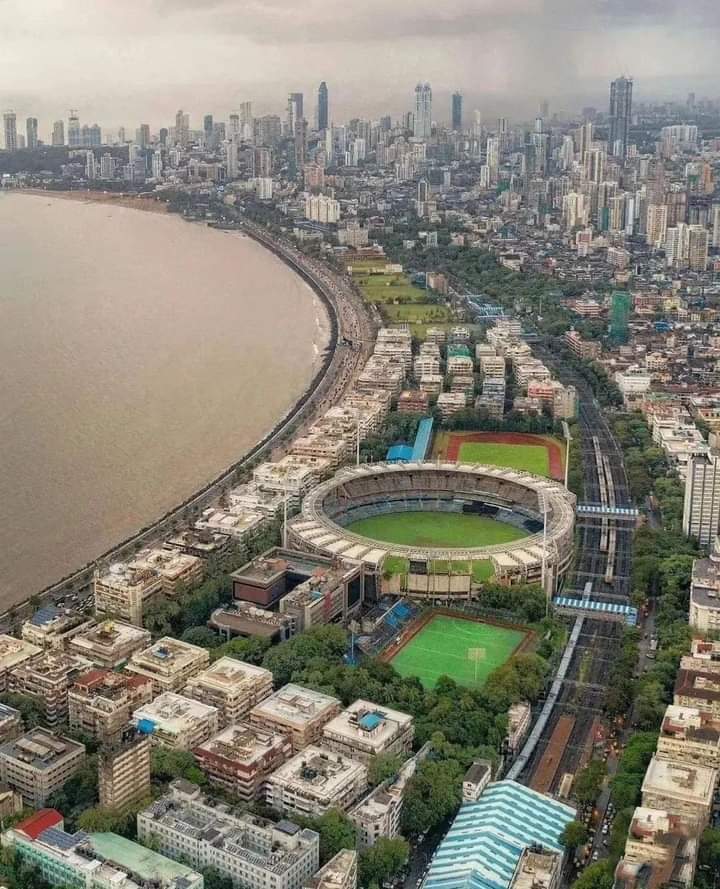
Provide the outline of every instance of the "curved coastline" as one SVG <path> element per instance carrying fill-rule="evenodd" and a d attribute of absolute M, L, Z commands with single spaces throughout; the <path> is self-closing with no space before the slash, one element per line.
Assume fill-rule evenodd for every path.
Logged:
<path fill-rule="evenodd" d="M 31 594 L 27 598 L 12 603 L 0 614 L 0 618 L 23 611 L 32 599 L 47 599 L 67 589 L 79 590 L 87 586 L 98 562 L 124 558 L 132 550 L 154 539 L 179 520 L 186 520 L 191 512 L 203 508 L 222 493 L 223 488 L 239 473 L 255 461 L 283 443 L 299 424 L 311 418 L 316 407 L 338 376 L 347 352 L 339 348 L 342 328 L 342 316 L 331 290 L 298 255 L 292 255 L 284 245 L 276 241 L 264 231 L 253 231 L 251 227 L 243 227 L 243 233 L 274 254 L 309 285 L 324 307 L 328 318 L 329 336 L 320 365 L 305 390 L 293 405 L 258 442 L 211 480 L 186 498 L 180 503 L 137 531 L 58 580 Z"/>

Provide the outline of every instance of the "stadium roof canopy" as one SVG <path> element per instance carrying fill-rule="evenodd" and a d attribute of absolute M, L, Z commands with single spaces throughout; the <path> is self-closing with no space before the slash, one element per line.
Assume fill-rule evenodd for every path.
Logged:
<path fill-rule="evenodd" d="M 464 804 L 436 852 L 422 889 L 508 889 L 523 851 L 527 846 L 540 846 L 547 850 L 562 851 L 559 839 L 566 825 L 575 818 L 575 809 L 513 781 L 506 780 L 490 784 L 477 802 Z"/>

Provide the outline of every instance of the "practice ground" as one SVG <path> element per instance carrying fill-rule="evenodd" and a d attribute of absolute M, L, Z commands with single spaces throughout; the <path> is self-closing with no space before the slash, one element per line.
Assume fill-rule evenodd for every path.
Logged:
<path fill-rule="evenodd" d="M 403 676 L 417 676 L 427 690 L 433 688 L 440 676 L 447 675 L 463 686 L 483 686 L 491 672 L 506 662 L 528 635 L 521 630 L 498 626 L 461 618 L 435 614 L 391 659 L 392 666 Z"/>
<path fill-rule="evenodd" d="M 564 446 L 554 437 L 519 433 L 475 432 L 450 432 L 437 435 L 434 448 L 434 455 L 453 462 L 473 462 L 517 469 L 563 481 L 564 477 Z"/>
<path fill-rule="evenodd" d="M 528 536 L 527 532 L 506 523 L 497 521 L 489 517 L 469 514 L 413 511 L 375 516 L 359 520 L 346 527 L 348 531 L 387 543 L 421 547 L 447 547 L 472 548 L 510 542 Z"/>

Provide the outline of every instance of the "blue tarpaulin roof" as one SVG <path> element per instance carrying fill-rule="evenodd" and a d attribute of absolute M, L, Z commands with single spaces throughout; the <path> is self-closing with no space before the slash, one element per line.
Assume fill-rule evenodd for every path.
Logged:
<path fill-rule="evenodd" d="M 408 462 L 412 459 L 413 453 L 413 449 L 410 445 L 404 444 L 397 444 L 389 448 L 386 457 L 386 462 Z"/>

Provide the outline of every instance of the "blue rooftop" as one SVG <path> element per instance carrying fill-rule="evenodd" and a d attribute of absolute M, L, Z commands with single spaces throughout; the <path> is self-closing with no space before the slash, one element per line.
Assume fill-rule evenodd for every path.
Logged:
<path fill-rule="evenodd" d="M 140 733 L 148 735 L 153 733 L 155 729 L 155 724 L 153 720 L 147 718 L 143 718 L 138 721 L 137 725 L 137 729 Z"/>
<path fill-rule="evenodd" d="M 33 626 L 42 626 L 51 622 L 56 619 L 60 612 L 55 606 L 49 605 L 40 608 L 35 612 L 30 621 Z"/>
<path fill-rule="evenodd" d="M 408 462 L 412 459 L 413 453 L 413 449 L 410 445 L 404 444 L 398 444 L 390 447 L 385 458 L 387 462 Z"/>
<path fill-rule="evenodd" d="M 363 715 L 359 720 L 359 724 L 361 728 L 367 731 L 372 731 L 380 725 L 382 724 L 383 720 L 382 716 L 374 711 Z"/>
<path fill-rule="evenodd" d="M 638 611 L 635 607 L 620 603 L 599 601 L 591 599 L 584 599 L 559 596 L 554 599 L 553 603 L 559 607 L 582 610 L 589 610 L 604 613 L 617 614 L 622 616 L 628 625 L 635 626 L 638 620 Z"/>
<path fill-rule="evenodd" d="M 575 818 L 575 809 L 513 781 L 506 780 L 490 784 L 477 802 L 463 805 L 444 839 L 436 851 L 423 889 L 508 889 L 523 850 L 530 845 L 539 845 L 548 850 L 562 851 L 559 839 L 566 825 Z"/>
<path fill-rule="evenodd" d="M 421 420 L 419 424 L 412 452 L 411 459 L 415 462 L 423 462 L 426 458 L 433 427 L 433 417 L 426 417 Z"/>

